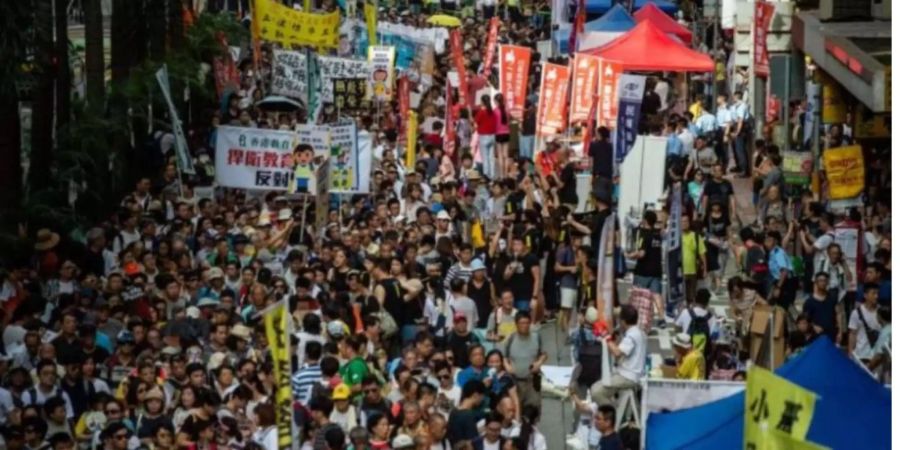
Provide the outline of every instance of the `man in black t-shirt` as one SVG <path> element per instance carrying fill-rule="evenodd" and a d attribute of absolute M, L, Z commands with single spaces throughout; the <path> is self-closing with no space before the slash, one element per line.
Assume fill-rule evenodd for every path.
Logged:
<path fill-rule="evenodd" d="M 510 261 L 505 268 L 503 277 L 510 287 L 514 296 L 514 305 L 517 310 L 527 312 L 531 310 L 532 300 L 537 301 L 540 293 L 540 271 L 538 258 L 527 251 L 523 236 L 519 235 L 512 238 L 511 253 Z"/>
<path fill-rule="evenodd" d="M 736 201 L 732 184 L 727 180 L 724 179 L 724 169 L 721 163 L 716 163 L 713 167 L 712 178 L 705 183 L 703 191 L 701 195 L 701 208 L 700 215 L 705 216 L 708 214 L 710 207 L 713 203 L 720 203 L 723 207 L 727 216 L 734 222 L 736 213 Z"/>
<path fill-rule="evenodd" d="M 613 176 L 613 148 L 610 139 L 610 130 L 605 127 L 601 127 L 596 130 L 595 139 L 590 145 L 588 150 L 588 154 L 592 162 L 592 173 L 593 177 L 611 180 Z"/>
<path fill-rule="evenodd" d="M 562 169 L 559 176 L 559 181 L 560 185 L 558 189 L 558 196 L 560 203 L 569 207 L 573 211 L 577 208 L 578 202 L 576 174 L 577 170 L 575 162 L 571 160 L 570 155 L 571 150 L 566 149 L 558 152 L 558 161 Z"/>
<path fill-rule="evenodd" d="M 634 285 L 651 290 L 655 295 L 660 295 L 662 291 L 662 238 L 660 230 L 655 228 L 657 217 L 655 211 L 649 210 L 644 213 L 642 222 L 638 231 L 636 247 L 635 251 L 627 255 L 629 258 L 637 260 L 634 270 Z"/>

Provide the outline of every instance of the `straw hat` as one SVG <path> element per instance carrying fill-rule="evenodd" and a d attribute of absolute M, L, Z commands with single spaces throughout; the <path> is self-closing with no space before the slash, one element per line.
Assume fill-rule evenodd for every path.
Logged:
<path fill-rule="evenodd" d="M 58 245 L 60 238 L 59 234 L 56 233 L 47 228 L 39 229 L 36 235 L 36 242 L 34 246 L 35 250 L 39 251 L 43 251 L 51 249 Z"/>

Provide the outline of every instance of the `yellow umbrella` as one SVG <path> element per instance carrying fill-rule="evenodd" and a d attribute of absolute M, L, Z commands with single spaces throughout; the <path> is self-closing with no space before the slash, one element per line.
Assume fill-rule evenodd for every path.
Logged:
<path fill-rule="evenodd" d="M 430 16 L 427 20 L 428 23 L 434 25 L 448 27 L 457 27 L 461 26 L 461 22 L 459 18 L 452 16 L 444 14 Z"/>

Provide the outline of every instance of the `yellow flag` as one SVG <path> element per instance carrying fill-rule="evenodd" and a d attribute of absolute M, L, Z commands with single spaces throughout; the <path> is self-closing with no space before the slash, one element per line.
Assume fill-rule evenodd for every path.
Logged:
<path fill-rule="evenodd" d="M 339 29 L 341 18 L 339 11 L 320 14 L 308 12 L 298 11 L 271 0 L 254 0 L 254 13 L 259 23 L 258 33 L 262 39 L 280 44 L 288 49 L 292 46 L 312 46 L 321 49 L 334 49 L 338 47 L 339 39 Z"/>
<path fill-rule="evenodd" d="M 477 249 L 485 246 L 486 244 L 482 227 L 480 221 L 476 219 L 472 224 L 471 231 L 472 239 L 472 243 L 473 247 Z"/>
<path fill-rule="evenodd" d="M 369 1 L 366 1 L 364 7 L 364 14 L 367 27 L 369 45 L 377 45 L 377 6 Z"/>
<path fill-rule="evenodd" d="M 774 374 L 774 373 L 754 365 L 749 372 L 745 397 L 744 449 L 774 450 L 799 448 L 790 446 L 792 441 L 805 442 L 805 438 L 814 414 L 816 394 Z"/>
<path fill-rule="evenodd" d="M 263 314 L 267 342 L 274 362 L 273 372 L 275 392 L 276 422 L 278 433 L 278 448 L 283 449 L 291 448 L 292 440 L 293 408 L 293 400 L 291 388 L 291 358 L 288 337 L 289 315 L 284 301 L 274 305 Z"/>
<path fill-rule="evenodd" d="M 812 442 L 794 438 L 782 431 L 776 429 L 769 431 L 765 445 L 765 450 L 829 450 L 830 448 Z"/>
<path fill-rule="evenodd" d="M 826 149 L 823 154 L 823 162 L 829 187 L 830 199 L 844 199 L 856 197 L 862 192 L 865 186 L 865 164 L 861 146 L 852 146 L 838 147 Z"/>
<path fill-rule="evenodd" d="M 406 150 L 406 168 L 411 171 L 414 170 L 416 161 L 417 139 L 418 120 L 416 112 L 411 110 L 409 112 L 409 118 L 407 123 Z"/>

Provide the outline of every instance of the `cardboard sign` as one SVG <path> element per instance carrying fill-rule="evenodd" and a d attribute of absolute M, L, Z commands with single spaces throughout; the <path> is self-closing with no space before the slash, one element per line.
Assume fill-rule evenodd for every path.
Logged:
<path fill-rule="evenodd" d="M 334 103 L 333 90 L 333 79 L 358 79 L 365 80 L 370 74 L 369 62 L 365 60 L 359 60 L 344 58 L 328 57 L 318 56 L 319 71 L 322 82 L 322 92 L 320 93 L 321 101 L 326 102 Z M 364 89 L 361 94 L 365 93 Z"/>
<path fill-rule="evenodd" d="M 271 92 L 274 94 L 286 96 L 302 100 L 306 103 L 307 91 L 307 62 L 306 57 L 302 52 L 274 49 L 273 52 L 273 66 Z"/>
<path fill-rule="evenodd" d="M 371 105 L 371 101 L 364 98 L 366 90 L 366 78 L 332 78 L 333 105 L 338 109 L 340 114 L 346 113 L 351 113 L 370 110 Z"/>
<path fill-rule="evenodd" d="M 294 162 L 292 151 L 294 147 L 296 136 L 290 131 L 224 126 L 218 126 L 217 133 L 215 158 L 216 170 L 216 180 L 219 186 L 246 189 L 287 190 L 291 181 Z"/>
<path fill-rule="evenodd" d="M 504 98 L 508 113 L 516 120 L 521 121 L 523 117 L 525 100 L 527 96 L 527 92 L 531 60 L 531 52 L 530 48 L 508 45 L 499 45 L 500 91 Z"/>

